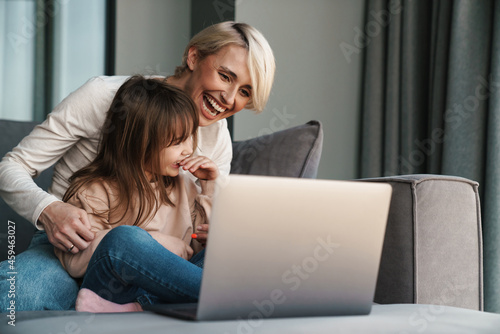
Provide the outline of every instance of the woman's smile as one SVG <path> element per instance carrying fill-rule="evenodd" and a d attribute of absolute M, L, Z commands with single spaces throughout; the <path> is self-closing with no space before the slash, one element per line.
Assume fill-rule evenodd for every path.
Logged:
<path fill-rule="evenodd" d="M 251 93 L 251 79 L 247 64 L 248 58 L 248 51 L 242 47 L 230 45 L 220 50 L 218 53 L 207 56 L 199 60 L 196 49 L 192 49 L 188 58 L 188 64 L 191 71 L 186 78 L 186 82 L 183 85 L 183 89 L 189 93 L 199 108 L 200 118 L 200 126 L 206 126 L 228 117 L 243 109 L 250 99 Z"/>
<path fill-rule="evenodd" d="M 203 96 L 202 103 L 202 110 L 206 113 L 204 114 L 208 113 L 209 114 L 204 117 L 211 118 L 215 118 L 218 114 L 226 111 L 227 109 L 219 104 L 213 97 L 207 94 L 204 94 Z"/>

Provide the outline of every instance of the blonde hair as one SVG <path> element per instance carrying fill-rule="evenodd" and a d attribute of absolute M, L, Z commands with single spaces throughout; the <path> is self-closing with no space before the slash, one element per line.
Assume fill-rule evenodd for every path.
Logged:
<path fill-rule="evenodd" d="M 210 55 L 217 53 L 223 48 L 230 45 L 236 45 L 247 49 L 248 53 L 248 68 L 250 73 L 252 88 L 252 96 L 245 107 L 258 112 L 262 112 L 269 98 L 274 79 L 275 69 L 275 59 L 271 47 L 263 35 L 257 29 L 247 24 L 227 21 L 221 23 L 215 24 L 206 28 L 194 36 L 188 44 L 184 52 L 181 65 L 176 68 L 175 73 L 175 77 L 180 77 L 188 68 L 187 61 L 189 50 L 192 46 L 196 48 L 200 60 Z"/>

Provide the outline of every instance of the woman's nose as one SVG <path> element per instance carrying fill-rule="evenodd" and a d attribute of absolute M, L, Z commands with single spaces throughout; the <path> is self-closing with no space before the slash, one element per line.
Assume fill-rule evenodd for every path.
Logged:
<path fill-rule="evenodd" d="M 234 101 L 236 94 L 237 89 L 235 88 L 231 88 L 221 93 L 221 99 L 223 103 L 230 106 L 234 104 Z"/>

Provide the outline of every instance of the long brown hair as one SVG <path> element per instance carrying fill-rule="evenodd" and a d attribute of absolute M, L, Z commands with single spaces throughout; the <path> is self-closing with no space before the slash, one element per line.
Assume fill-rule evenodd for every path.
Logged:
<path fill-rule="evenodd" d="M 67 201 L 82 188 L 97 180 L 109 182 L 117 188 L 118 205 L 110 210 L 122 209 L 124 213 L 121 219 L 125 217 L 131 205 L 138 202 L 138 214 L 133 225 L 143 225 L 156 213 L 161 203 L 174 206 L 166 191 L 175 184 L 173 178 L 155 173 L 160 171 L 160 151 L 166 147 L 180 143 L 192 137 L 194 148 L 196 144 L 196 132 L 199 124 L 197 111 L 191 98 L 184 92 L 157 79 L 149 79 L 142 76 L 133 76 L 119 88 L 108 110 L 97 155 L 90 164 L 76 172 L 70 179 L 71 183 L 62 200 Z M 146 178 L 145 170 L 152 171 L 153 180 Z M 109 212 L 94 212 L 101 216 L 109 214 Z M 132 200 L 133 196 L 138 196 L 138 201 Z"/>

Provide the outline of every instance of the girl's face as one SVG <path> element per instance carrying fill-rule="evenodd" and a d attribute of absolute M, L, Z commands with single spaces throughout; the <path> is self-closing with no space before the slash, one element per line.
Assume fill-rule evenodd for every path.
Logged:
<path fill-rule="evenodd" d="M 194 47 L 189 50 L 187 63 L 190 70 L 185 84 L 184 89 L 192 98 L 197 106 L 200 117 L 200 126 L 206 126 L 228 117 L 243 109 L 250 99 L 252 92 L 250 73 L 247 65 L 248 53 L 246 49 L 235 45 L 229 45 L 220 50 L 218 53 L 208 56 L 201 60 L 198 59 L 197 51 Z"/>
<path fill-rule="evenodd" d="M 193 153 L 193 143 L 191 138 L 187 140 L 176 145 L 172 145 L 165 148 L 160 152 L 160 163 L 161 175 L 174 177 L 179 174 L 179 162 L 185 158 Z"/>

